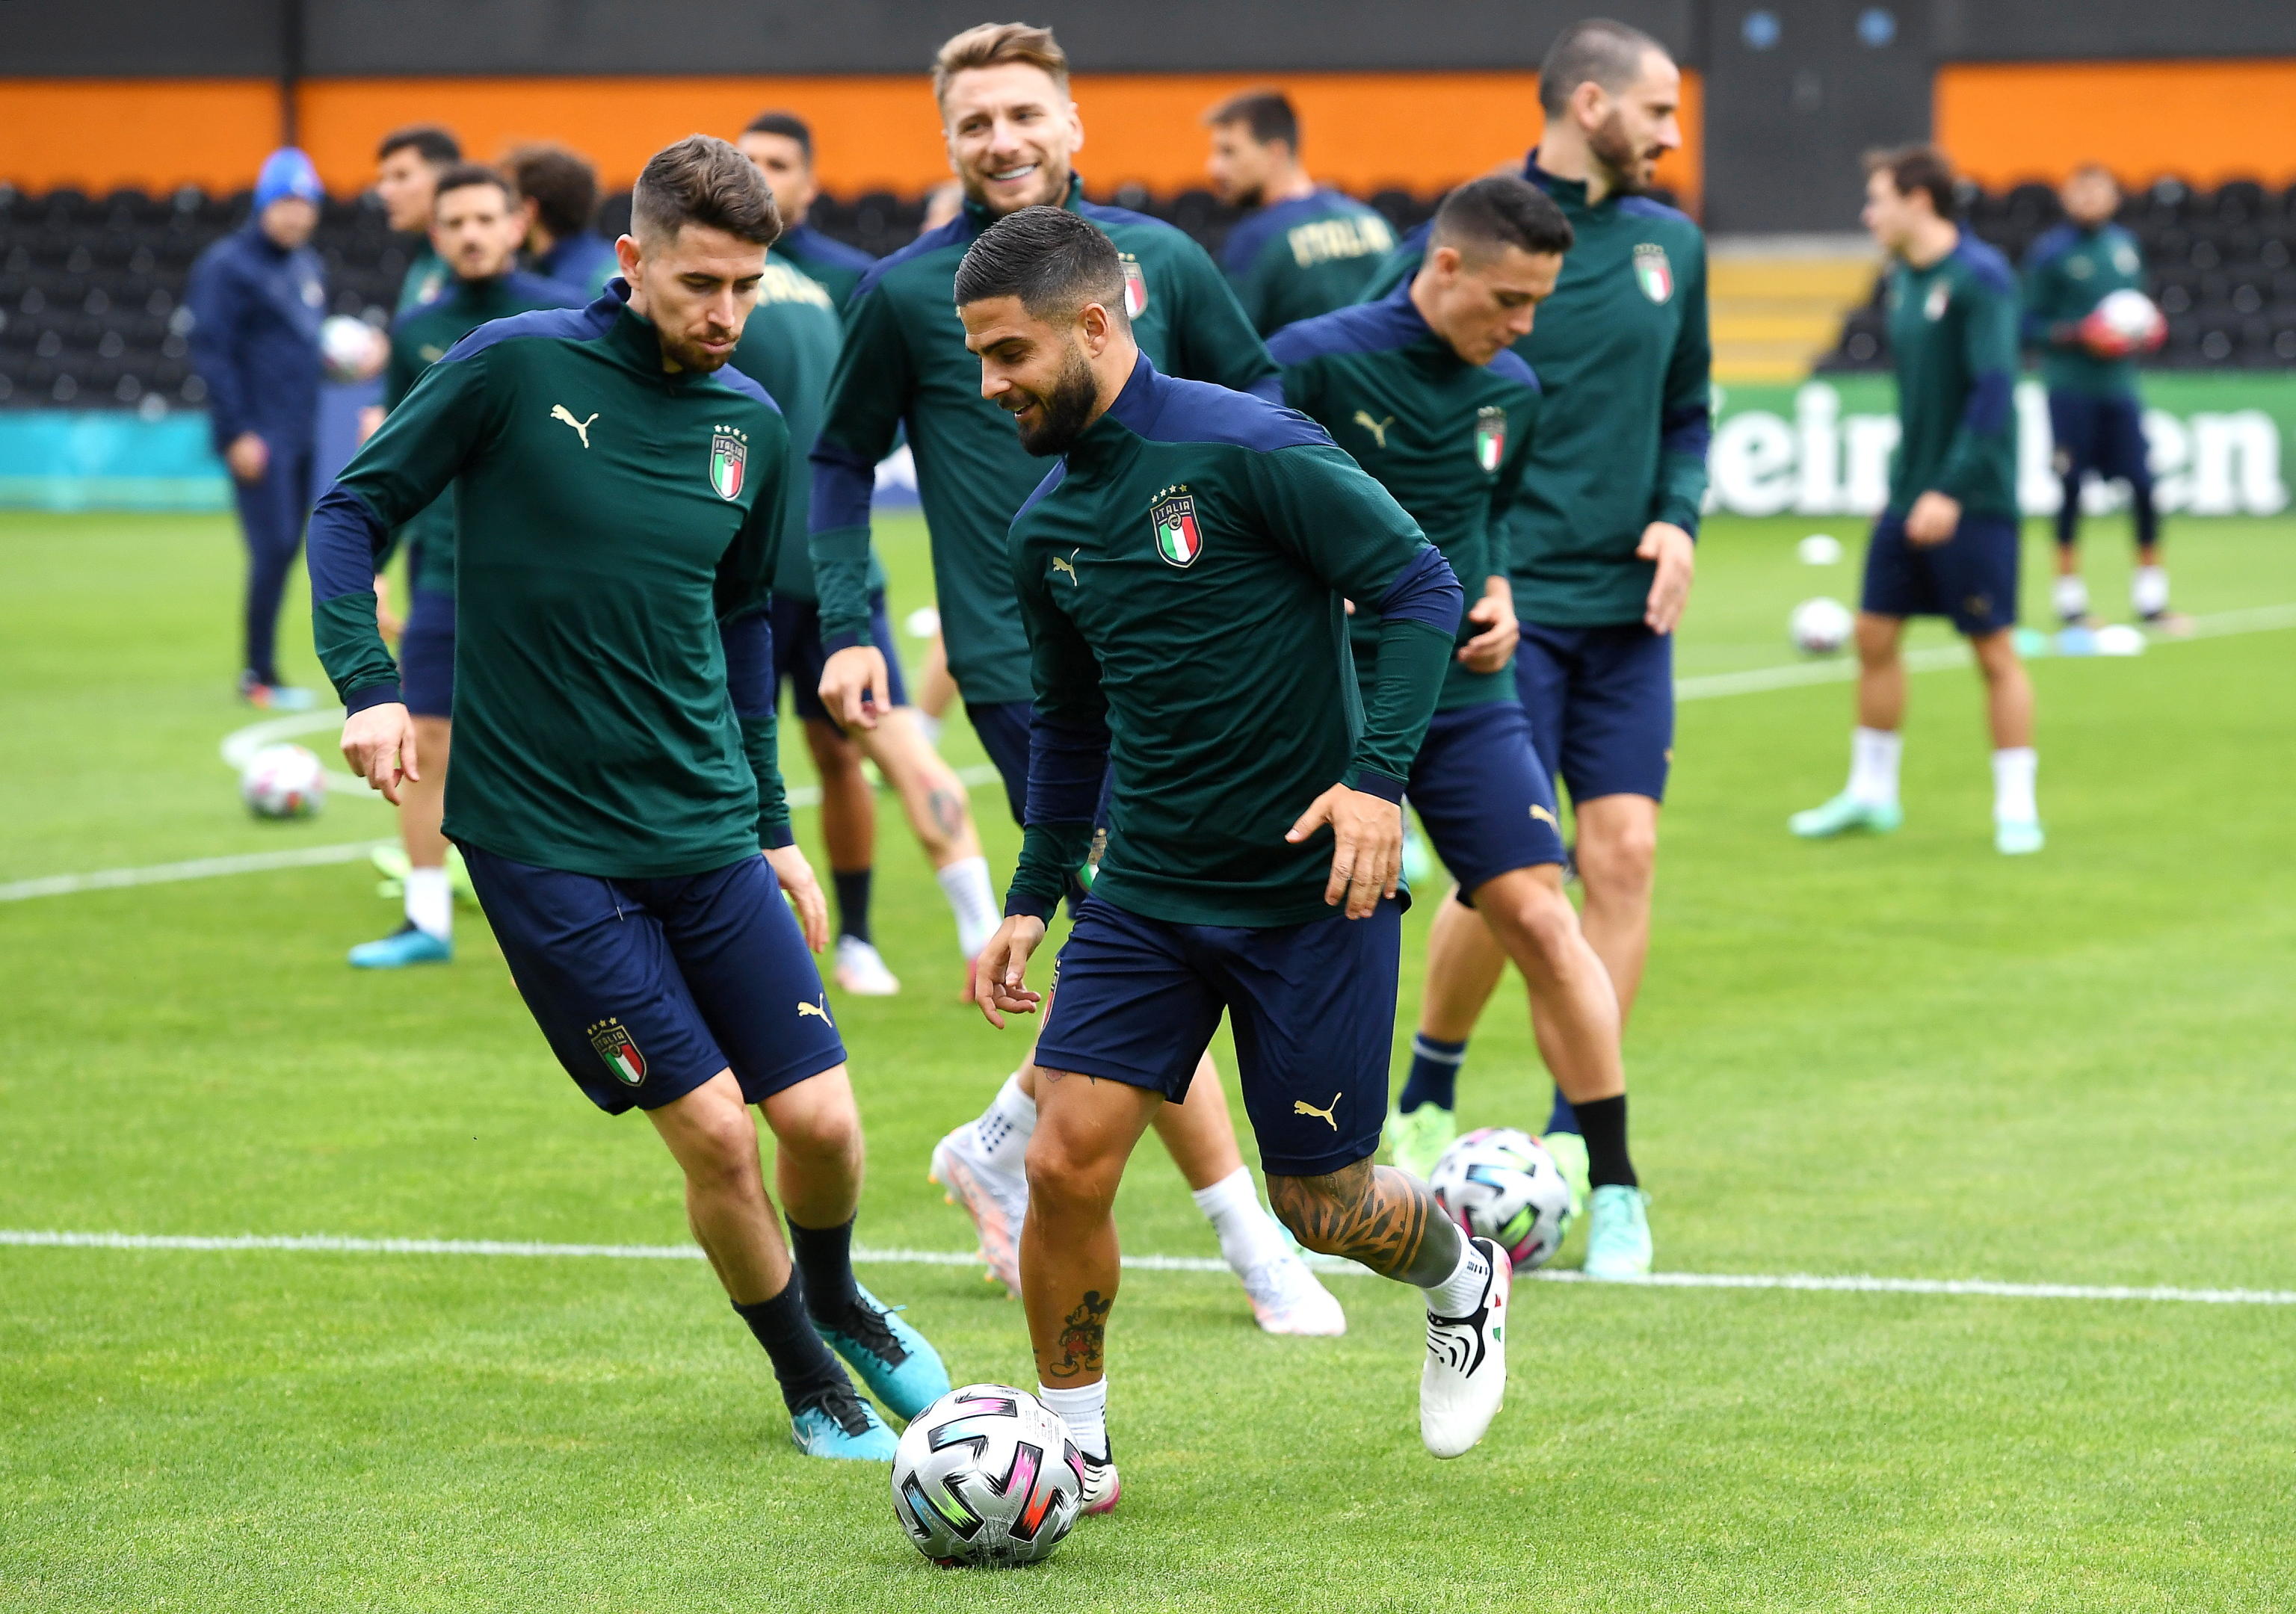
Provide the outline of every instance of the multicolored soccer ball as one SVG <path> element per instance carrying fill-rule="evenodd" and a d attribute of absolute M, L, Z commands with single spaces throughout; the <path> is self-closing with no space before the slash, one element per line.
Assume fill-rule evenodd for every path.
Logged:
<path fill-rule="evenodd" d="M 321 324 L 320 342 L 324 365 L 331 380 L 352 384 L 367 381 L 380 373 L 389 356 L 388 342 L 381 332 L 363 319 L 340 315 L 329 317 Z"/>
<path fill-rule="evenodd" d="M 2152 352 L 2162 345 L 2167 336 L 2167 322 L 2161 311 L 2144 292 L 2132 289 L 2120 289 L 2107 294 L 2082 323 L 2082 334 L 2093 348 L 2111 357 L 2134 352 Z"/>
<path fill-rule="evenodd" d="M 1790 636 L 1796 648 L 1808 655 L 1819 656 L 1837 654 L 1847 645 L 1855 622 L 1848 608 L 1834 599 L 1821 596 L 1805 600 L 1794 608 L 1789 621 Z"/>
<path fill-rule="evenodd" d="M 1436 1201 L 1471 1235 L 1488 1237 L 1506 1250 L 1516 1271 L 1533 1269 L 1550 1260 L 1563 1241 L 1570 1217 L 1570 1189 L 1559 1167 L 1537 1139 L 1515 1128 L 1480 1128 L 1458 1137 L 1441 1155 L 1430 1179 Z"/>
<path fill-rule="evenodd" d="M 977 1384 L 954 1389 L 931 1405 L 909 1423 L 899 1442 L 890 1477 L 897 1520 L 918 1551 L 942 1567 L 1017 1567 L 1047 1559 L 1074 1526 L 1084 1495 L 1083 1461 L 1059 1417 L 1025 1390 L 1000 1384 Z"/>
<path fill-rule="evenodd" d="M 288 742 L 266 746 L 249 759 L 241 774 L 241 798 L 250 811 L 258 817 L 285 820 L 313 816 L 320 811 L 325 800 L 325 775 L 318 757 L 304 747 Z"/>

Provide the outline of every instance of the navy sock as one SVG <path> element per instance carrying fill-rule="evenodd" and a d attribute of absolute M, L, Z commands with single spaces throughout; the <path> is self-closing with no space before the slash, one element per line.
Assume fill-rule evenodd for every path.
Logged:
<path fill-rule="evenodd" d="M 833 1324 L 843 1322 L 858 1300 L 857 1282 L 852 1271 L 850 1255 L 854 1222 L 850 1217 L 846 1223 L 831 1228 L 809 1229 L 788 1220 L 791 1252 L 802 1289 L 806 1310 L 812 1318 Z"/>
<path fill-rule="evenodd" d="M 1466 1041 L 1448 1042 L 1422 1035 L 1414 1036 L 1411 1067 L 1398 1102 L 1398 1110 L 1406 1114 L 1429 1102 L 1447 1110 L 1455 1110 L 1456 1077 L 1468 1045 Z"/>
<path fill-rule="evenodd" d="M 1614 1184 L 1638 1186 L 1638 1180 L 1629 1157 L 1627 1143 L 1627 1095 L 1623 1094 L 1576 1105 L 1576 1115 L 1587 1148 L 1590 1187 Z"/>
<path fill-rule="evenodd" d="M 1574 1107 L 1556 1088 L 1554 1094 L 1552 1108 L 1545 1129 L 1546 1134 L 1562 1133 L 1579 1134 L 1582 1130 Z"/>
<path fill-rule="evenodd" d="M 2157 544 L 2159 536 L 2159 520 L 2152 488 L 2149 482 L 2140 487 L 2132 485 L 2132 502 L 2136 538 L 2140 548 L 2149 550 Z"/>
<path fill-rule="evenodd" d="M 2060 508 L 2055 516 L 2054 525 L 2056 541 L 2062 547 L 2071 547 L 2076 544 L 2080 513 L 2080 496 L 2085 478 L 2083 473 L 2076 472 L 2061 477 L 2062 494 Z"/>
<path fill-rule="evenodd" d="M 853 872 L 832 870 L 832 874 L 839 920 L 838 933 L 867 943 L 871 942 L 870 911 L 873 869 L 865 867 Z"/>
<path fill-rule="evenodd" d="M 804 1307 L 802 1280 L 793 1272 L 791 1282 L 772 1299 L 752 1304 L 733 1303 L 733 1307 L 746 1323 L 767 1355 L 786 1404 L 793 1413 L 840 1395 L 851 1396 L 851 1381 L 814 1326 Z"/>

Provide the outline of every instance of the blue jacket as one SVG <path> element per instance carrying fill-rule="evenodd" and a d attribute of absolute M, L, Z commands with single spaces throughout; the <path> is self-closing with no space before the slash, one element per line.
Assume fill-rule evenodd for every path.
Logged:
<path fill-rule="evenodd" d="M 533 274 L 570 286 L 590 300 L 603 294 L 605 283 L 620 272 L 612 244 L 593 231 L 579 231 L 556 242 L 548 251 L 532 256 L 530 267 Z"/>
<path fill-rule="evenodd" d="M 321 258 L 308 245 L 289 251 L 274 243 L 252 220 L 205 250 L 193 266 L 184 301 L 193 321 L 189 340 L 193 366 L 205 384 L 212 437 L 219 451 L 242 433 L 253 430 L 275 449 L 306 447 L 313 441 L 322 362 L 319 332 L 328 307 Z"/>

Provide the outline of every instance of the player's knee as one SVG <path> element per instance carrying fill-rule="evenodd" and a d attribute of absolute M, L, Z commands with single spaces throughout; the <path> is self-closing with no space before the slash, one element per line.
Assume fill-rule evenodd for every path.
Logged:
<path fill-rule="evenodd" d="M 755 1127 L 744 1110 L 734 1109 L 712 1116 L 691 1134 L 685 1147 L 679 1151 L 680 1162 L 690 1184 L 695 1191 L 714 1195 L 741 1194 L 763 1184 Z"/>
<path fill-rule="evenodd" d="M 1371 1172 L 1351 1168 L 1337 1174 L 1309 1177 L 1268 1174 L 1266 1178 L 1270 1207 L 1275 1216 L 1303 1248 L 1320 1254 L 1347 1254 L 1347 1230 L 1354 1225 L 1360 1200 L 1373 1191 Z"/>
<path fill-rule="evenodd" d="M 1116 1176 L 1073 1149 L 1050 1129 L 1041 1127 L 1030 1142 L 1025 1163 L 1031 1213 L 1050 1220 L 1095 1222 L 1106 1216 L 1113 1204 Z"/>
<path fill-rule="evenodd" d="M 1526 882 L 1524 888 L 1511 893 L 1505 910 L 1505 922 L 1517 938 L 1517 952 L 1526 955 L 1525 968 L 1536 968 L 1550 977 L 1562 971 L 1578 949 L 1579 928 L 1576 913 L 1565 896 L 1540 882 Z M 1489 906 L 1479 898 L 1479 906 Z"/>
<path fill-rule="evenodd" d="M 1653 879 L 1657 853 L 1657 836 L 1654 823 L 1640 823 L 1606 827 L 1597 835 L 1582 834 L 1576 855 L 1582 880 L 1591 887 L 1610 890 L 1647 889 Z"/>

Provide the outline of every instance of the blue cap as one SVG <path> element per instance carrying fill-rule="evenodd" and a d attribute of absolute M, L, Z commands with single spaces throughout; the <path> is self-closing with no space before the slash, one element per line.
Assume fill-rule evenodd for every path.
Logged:
<path fill-rule="evenodd" d="M 295 197 L 316 204 L 324 200 L 324 190 L 310 158 L 299 148 L 287 147 L 271 152 L 261 167 L 254 191 L 254 205 L 258 211 L 282 198 Z"/>

